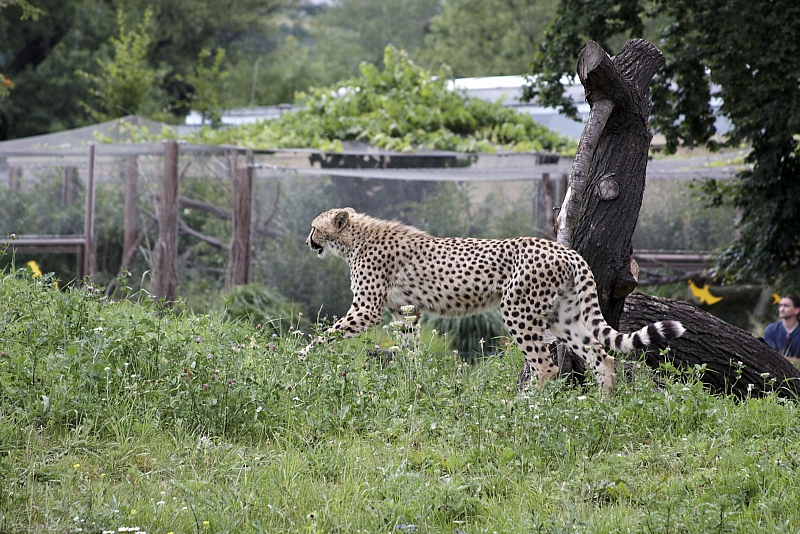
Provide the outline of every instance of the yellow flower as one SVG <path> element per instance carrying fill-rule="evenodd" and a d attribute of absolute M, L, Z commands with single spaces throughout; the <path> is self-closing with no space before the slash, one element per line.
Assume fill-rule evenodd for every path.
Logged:
<path fill-rule="evenodd" d="M 80 468 L 81 466 L 81 464 L 79 463 L 75 463 L 77 464 L 73 464 L 73 468 L 76 469 Z"/>
<path fill-rule="evenodd" d="M 211 525 L 209 524 L 211 523 L 207 520 L 204 520 L 202 523 L 204 527 Z"/>
<path fill-rule="evenodd" d="M 130 511 L 130 515 L 135 515 L 137 514 L 137 510 L 136 509 L 133 509 Z"/>
<path fill-rule="evenodd" d="M 33 278 L 34 278 L 38 277 L 43 275 L 42 274 L 41 270 L 36 261 L 32 260 L 27 262 L 27 266 L 30 268 L 33 273 Z"/>

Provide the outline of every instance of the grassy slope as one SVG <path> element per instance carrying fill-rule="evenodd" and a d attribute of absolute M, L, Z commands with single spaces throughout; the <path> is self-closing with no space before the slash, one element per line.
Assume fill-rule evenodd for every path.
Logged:
<path fill-rule="evenodd" d="M 4 273 L 0 282 L 0 532 L 99 532 L 133 526 L 149 532 L 713 532 L 796 531 L 800 526 L 798 406 L 772 397 L 738 403 L 730 398 L 709 396 L 695 380 L 669 381 L 664 391 L 656 391 L 644 370 L 619 387 L 610 402 L 600 403 L 596 390 L 578 391 L 557 383 L 522 397 L 513 389 L 522 358 L 516 349 L 471 368 L 424 347 L 408 351 L 384 368 L 365 354 L 374 342 L 367 334 L 360 341 L 333 346 L 300 363 L 294 354 L 303 341 L 295 332 L 284 338 L 241 324 L 225 324 L 216 318 L 161 311 L 149 301 L 108 303 L 89 289 L 58 291 L 20 275 Z"/>

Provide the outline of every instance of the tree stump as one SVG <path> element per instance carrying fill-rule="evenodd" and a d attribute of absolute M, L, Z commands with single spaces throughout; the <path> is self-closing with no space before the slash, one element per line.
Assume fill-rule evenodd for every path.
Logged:
<path fill-rule="evenodd" d="M 636 39 L 628 42 L 615 58 L 610 58 L 599 45 L 590 41 L 579 54 L 577 69 L 592 111 L 582 136 L 570 179 L 569 204 L 559 224 L 559 241 L 579 252 L 592 268 L 598 288 L 598 299 L 606 321 L 617 328 L 625 297 L 636 287 L 638 271 L 631 264 L 632 240 L 643 198 L 648 151 L 652 135 L 649 125 L 650 105 L 649 84 L 654 74 L 664 63 L 664 57 L 658 49 L 647 41 Z"/>

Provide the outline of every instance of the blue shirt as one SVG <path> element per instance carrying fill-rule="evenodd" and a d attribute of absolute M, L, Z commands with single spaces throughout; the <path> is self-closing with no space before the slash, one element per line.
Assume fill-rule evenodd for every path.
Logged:
<path fill-rule="evenodd" d="M 787 332 L 781 321 L 769 324 L 765 329 L 764 334 L 764 339 L 767 344 L 772 347 L 785 356 L 794 357 L 800 357 L 800 325 L 794 328 L 790 336 L 790 346 L 787 351 Z"/>

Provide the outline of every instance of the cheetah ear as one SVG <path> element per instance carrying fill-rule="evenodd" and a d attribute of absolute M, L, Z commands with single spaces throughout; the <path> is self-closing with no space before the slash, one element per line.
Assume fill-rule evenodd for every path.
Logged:
<path fill-rule="evenodd" d="M 351 214 L 355 214 L 356 212 L 356 210 L 350 207 L 347 207 L 343 208 L 343 210 Z"/>
<path fill-rule="evenodd" d="M 349 222 L 350 213 L 347 209 L 343 209 L 337 213 L 334 217 L 333 222 L 334 226 L 339 230 L 343 230 Z"/>

